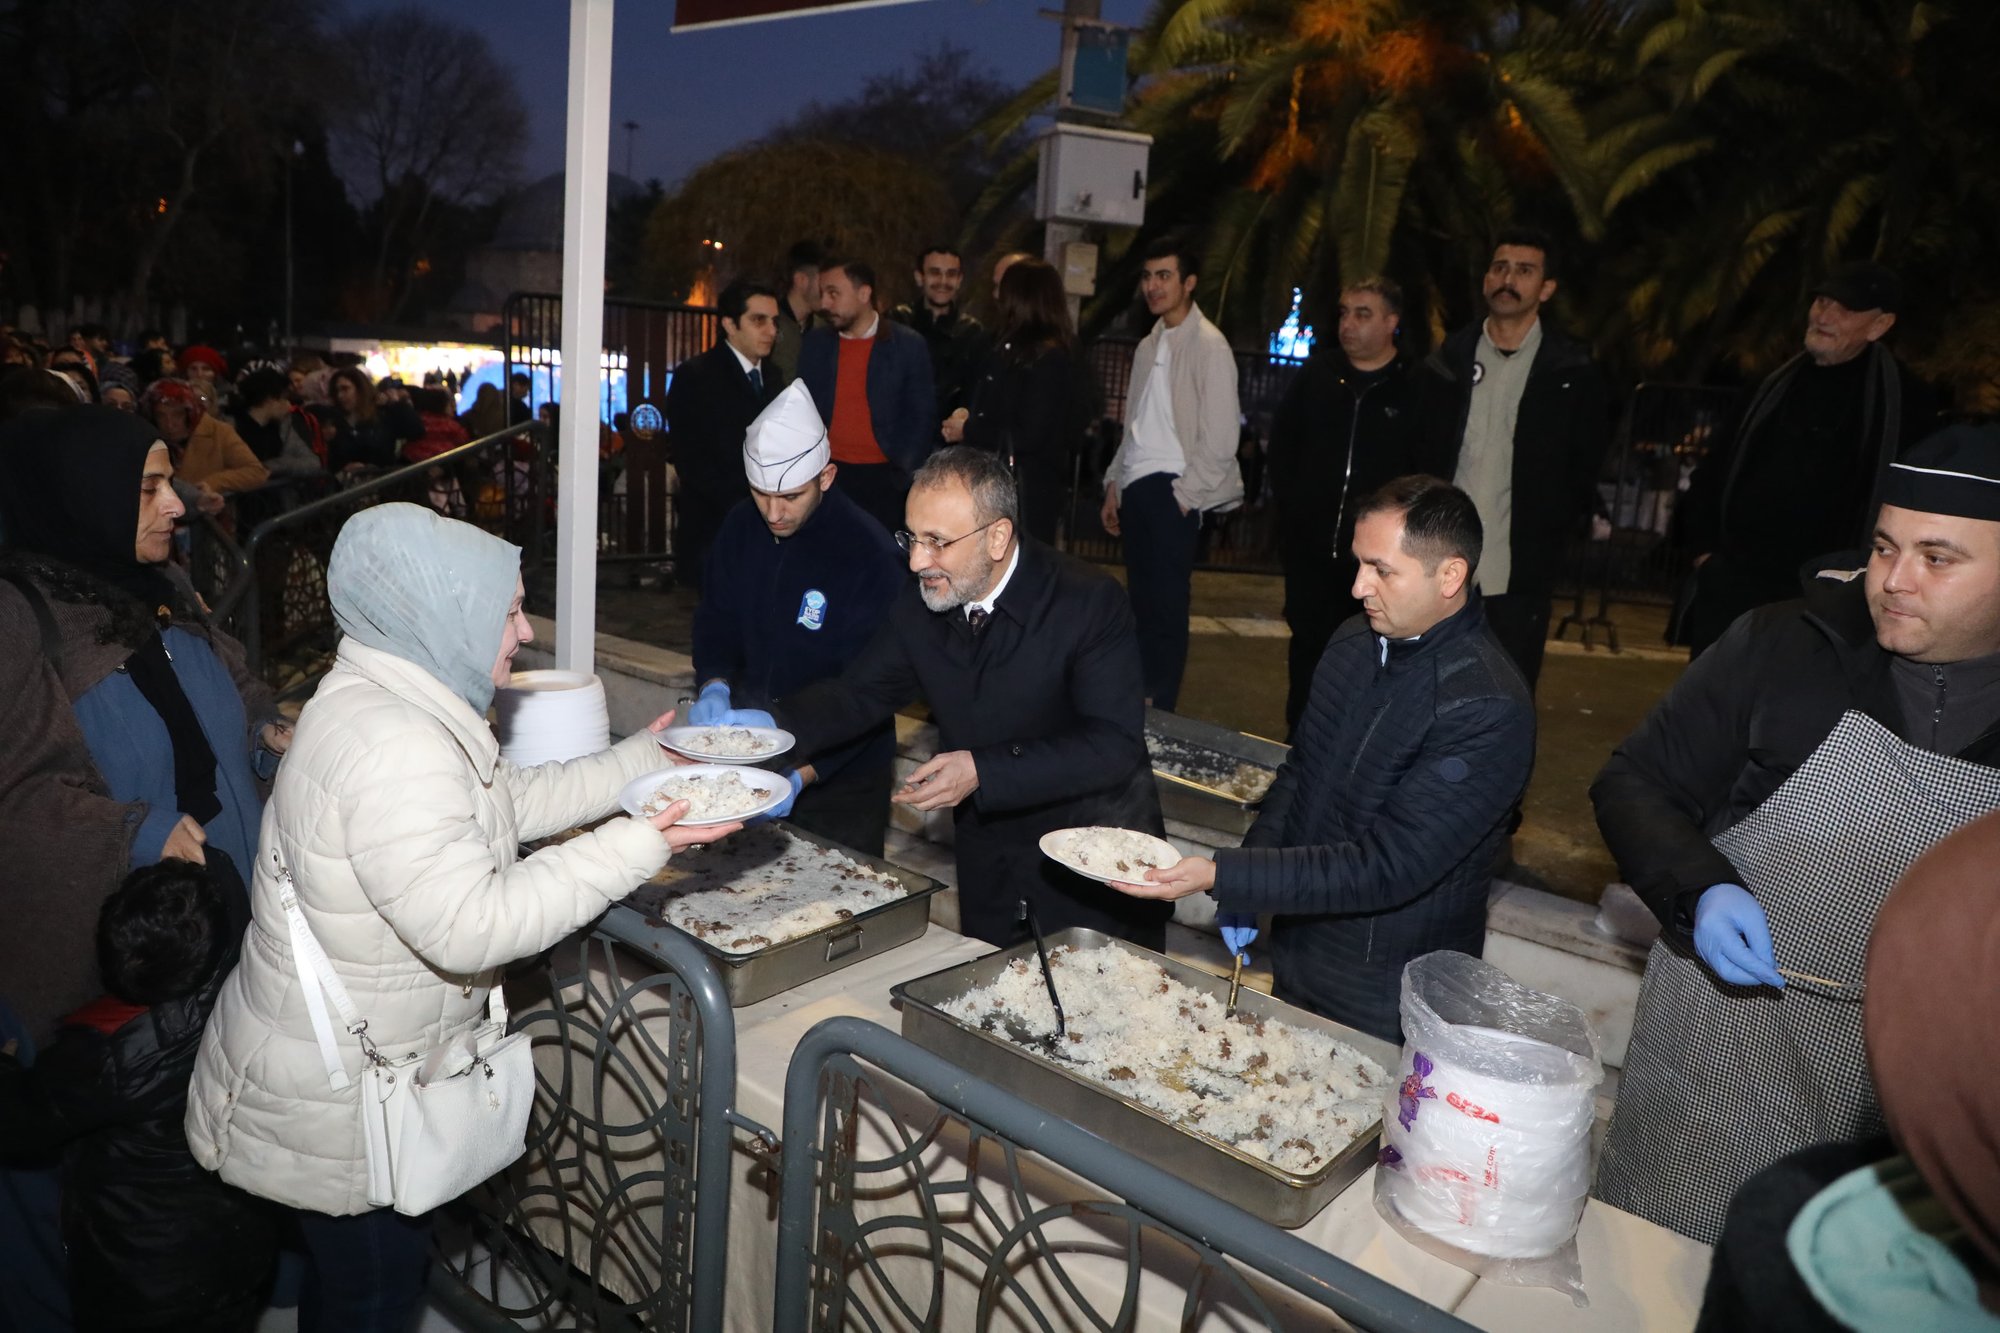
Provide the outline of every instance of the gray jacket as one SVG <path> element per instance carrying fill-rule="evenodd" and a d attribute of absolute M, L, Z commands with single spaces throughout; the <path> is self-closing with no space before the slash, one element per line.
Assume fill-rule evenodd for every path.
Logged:
<path fill-rule="evenodd" d="M 1174 426 L 1184 454 L 1184 469 L 1172 488 L 1177 501 L 1191 511 L 1227 511 L 1243 503 L 1244 487 L 1236 461 L 1241 425 L 1235 356 L 1224 334 L 1205 318 L 1197 305 L 1190 309 L 1191 337 L 1177 342 L 1175 355 L 1169 365 Z M 1132 424 L 1154 362 L 1155 349 L 1165 326 L 1158 320 L 1136 348 L 1127 396 L 1123 439 L 1105 474 L 1106 485 L 1115 484 L 1126 449 L 1133 448 Z"/>

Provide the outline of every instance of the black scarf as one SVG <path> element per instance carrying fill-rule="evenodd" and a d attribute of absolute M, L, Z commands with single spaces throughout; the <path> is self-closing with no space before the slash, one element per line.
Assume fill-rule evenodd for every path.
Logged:
<path fill-rule="evenodd" d="M 151 425 L 139 417 L 104 406 L 27 411 L 0 430 L 0 528 L 10 549 L 50 558 L 117 589 L 151 609 L 156 627 L 170 623 L 176 587 L 158 566 L 138 561 L 135 550 L 140 508 L 140 490 L 147 457 L 160 439 Z M 173 748 L 176 797 L 179 810 L 205 824 L 222 809 L 215 791 L 216 758 L 180 683 L 158 628 L 143 637 L 122 667 L 165 725 Z"/>

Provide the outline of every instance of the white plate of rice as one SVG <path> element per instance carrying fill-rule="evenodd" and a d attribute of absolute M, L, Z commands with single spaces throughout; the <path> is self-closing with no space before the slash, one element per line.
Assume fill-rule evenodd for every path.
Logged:
<path fill-rule="evenodd" d="M 782 775 L 759 769 L 727 765 L 696 764 L 665 768 L 625 784 L 619 795 L 619 805 L 634 818 L 650 818 L 676 800 L 687 799 L 692 807 L 680 823 L 692 827 L 734 822 L 767 812 L 779 805 L 791 789 L 788 780 Z"/>
<path fill-rule="evenodd" d="M 1038 844 L 1045 855 L 1081 875 L 1102 882 L 1144 882 L 1146 869 L 1176 865 L 1183 857 L 1171 844 L 1159 837 L 1132 830 L 1100 826 L 1059 829 L 1043 835 Z"/>
<path fill-rule="evenodd" d="M 656 738 L 662 747 L 674 753 L 699 761 L 743 762 L 765 760 L 787 752 L 796 744 L 793 734 L 781 728 L 726 725 L 706 726 L 674 726 L 657 733 Z"/>

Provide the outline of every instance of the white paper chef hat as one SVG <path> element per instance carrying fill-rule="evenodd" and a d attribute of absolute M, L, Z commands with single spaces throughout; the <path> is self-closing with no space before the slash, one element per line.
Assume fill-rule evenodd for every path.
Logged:
<path fill-rule="evenodd" d="M 776 493 L 803 486 L 825 468 L 830 460 L 829 436 L 803 381 L 795 379 L 756 418 L 747 429 L 743 451 L 747 480 L 753 489 Z"/>

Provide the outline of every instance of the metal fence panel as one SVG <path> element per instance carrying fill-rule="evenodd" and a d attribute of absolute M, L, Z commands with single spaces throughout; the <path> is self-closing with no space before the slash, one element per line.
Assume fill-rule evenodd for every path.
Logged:
<path fill-rule="evenodd" d="M 1573 596 L 1553 629 L 1559 639 L 1575 627 L 1586 645 L 1602 634 L 1613 651 L 1620 647 L 1613 605 L 1671 605 L 1690 570 L 1694 554 L 1678 542 L 1678 509 L 1693 471 L 1711 456 L 1727 457 L 1741 408 L 1742 392 L 1733 388 L 1695 385 L 1640 383 L 1626 405 L 1598 478 L 1600 513 L 1590 537 L 1577 539 L 1570 556 Z"/>
<path fill-rule="evenodd" d="M 609 299 L 604 304 L 603 354 L 606 371 L 622 378 L 625 408 L 628 414 L 644 403 L 662 411 L 675 366 L 712 346 L 720 333 L 718 312 L 710 307 Z M 621 436 L 622 450 L 605 461 L 601 476 L 598 535 L 600 559 L 668 564 L 673 560 L 674 520 L 667 434 L 656 433 L 647 438 L 629 429 Z M 513 293 L 504 304 L 502 328 L 508 376 L 519 370 L 532 378 L 537 394 L 549 395 L 559 372 L 561 297 L 553 293 Z M 556 393 L 567 408 L 604 415 L 596 404 L 577 409 L 573 399 Z"/>
<path fill-rule="evenodd" d="M 976 1327 L 1133 1329 L 1139 1325 L 1138 1293 L 1146 1257 L 1168 1246 L 1187 1275 L 1178 1326 L 1190 1330 L 1225 1303 L 1230 1313 L 1277 1329 L 1283 1316 L 1240 1271 L 1254 1270 L 1308 1303 L 1366 1329 L 1434 1333 L 1471 1328 L 1451 1315 L 1146 1163 L 870 1022 L 842 1016 L 816 1024 L 799 1044 L 787 1073 L 776 1282 L 778 1332 Z M 873 1084 L 863 1060 L 915 1089 L 935 1112 L 929 1123 L 903 1129 L 887 1154 L 863 1160 L 858 1128 Z M 1050 1233 L 1080 1223 L 1089 1231 L 1088 1259 L 1123 1264 L 1112 1311 L 1097 1308 L 1064 1264 L 1075 1245 Z M 1036 1202 L 1022 1186 L 1022 1167 L 1039 1157 L 1077 1175 L 1108 1197 Z M 970 1164 L 963 1180 L 935 1181 L 917 1163 L 955 1136 L 950 1150 Z M 946 1306 L 946 1269 L 972 1275 L 980 1288 L 974 1312 Z M 913 1271 L 929 1279 L 900 1285 L 891 1271 Z"/>
<path fill-rule="evenodd" d="M 339 638 L 325 590 L 326 565 L 342 525 L 362 509 L 394 501 L 416 503 L 472 523 L 525 547 L 527 562 L 537 564 L 544 530 L 551 520 L 543 484 L 545 428 L 537 425 L 510 429 L 286 507 L 257 524 L 240 546 L 211 529 L 196 543 L 192 565 L 195 580 L 217 620 L 244 645 L 251 670 L 278 688 L 312 683 L 323 670 Z"/>
<path fill-rule="evenodd" d="M 509 980 L 515 1028 L 533 1034 L 539 1089 L 524 1159 L 463 1201 L 458 1218 L 479 1249 L 504 1263 L 517 1282 L 511 1295 L 495 1264 L 467 1265 L 457 1246 L 439 1256 L 454 1264 L 446 1278 L 463 1304 L 536 1327 L 662 1330 L 701 1333 L 721 1326 L 726 1280 L 731 1130 L 728 1118 L 736 1083 L 735 1022 L 720 980 L 691 942 L 673 932 L 646 931 L 636 913 L 618 906 L 600 924 L 553 949 L 535 969 Z"/>

